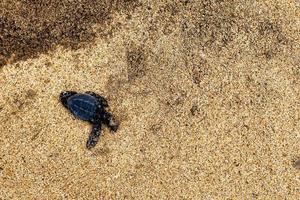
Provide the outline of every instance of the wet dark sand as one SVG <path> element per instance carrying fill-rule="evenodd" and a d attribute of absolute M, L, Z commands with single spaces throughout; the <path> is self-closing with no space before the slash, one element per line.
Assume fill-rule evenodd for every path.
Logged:
<path fill-rule="evenodd" d="M 201 1 L 166 1 L 159 3 L 144 1 L 102 1 L 95 4 L 88 0 L 82 0 L 81 4 L 69 3 L 65 0 L 46 2 L 37 0 L 5 0 L 0 3 L 0 183 L 0 199 L 226 199 L 297 199 L 299 195 L 300 120 L 300 5 L 295 1 L 264 1 L 254 4 L 250 2 L 205 0 Z M 115 136 L 105 128 L 99 144 L 90 151 L 84 148 L 91 126 L 76 119 L 65 110 L 57 99 L 61 90 L 94 91 L 108 98 L 111 110 L 122 124 Z"/>

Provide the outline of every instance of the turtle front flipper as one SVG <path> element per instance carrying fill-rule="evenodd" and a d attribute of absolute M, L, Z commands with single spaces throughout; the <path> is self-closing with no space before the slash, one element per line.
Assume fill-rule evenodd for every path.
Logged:
<path fill-rule="evenodd" d="M 101 123 L 97 123 L 99 124 L 93 124 L 92 130 L 87 141 L 86 146 L 89 149 L 93 148 L 97 143 L 99 139 L 101 132 Z"/>
<path fill-rule="evenodd" d="M 106 107 L 108 107 L 108 103 L 106 99 L 103 97 L 93 92 L 89 91 L 87 91 L 86 94 L 88 94 L 96 98 L 101 105 L 101 106 Z"/>

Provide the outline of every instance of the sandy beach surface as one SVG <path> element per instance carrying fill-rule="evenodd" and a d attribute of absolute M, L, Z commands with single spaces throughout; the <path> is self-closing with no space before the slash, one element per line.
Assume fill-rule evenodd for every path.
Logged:
<path fill-rule="evenodd" d="M 59 0 L 1 0 L 0 8 L 0 199 L 171 199 L 295 199 L 299 199 L 300 189 L 300 1 L 264 0 L 259 1 L 213 0 L 168 0 L 162 1 L 130 0 L 82 1 Z M 107 98 L 112 112 L 121 124 L 116 134 L 112 134 L 105 127 L 100 140 L 95 148 L 88 150 L 84 147 L 92 126 L 75 118 L 60 103 L 58 97 L 62 90 L 72 90 L 80 92 L 93 91 Z"/>

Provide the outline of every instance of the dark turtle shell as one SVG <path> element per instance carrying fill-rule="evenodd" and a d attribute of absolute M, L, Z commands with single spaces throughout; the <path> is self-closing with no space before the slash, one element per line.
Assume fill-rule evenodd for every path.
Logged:
<path fill-rule="evenodd" d="M 96 113 L 97 105 L 98 107 L 97 99 L 94 97 L 90 95 L 86 94 L 76 94 L 67 99 L 67 103 L 70 110 L 74 115 L 80 119 L 87 121 L 89 121 L 93 119 Z"/>

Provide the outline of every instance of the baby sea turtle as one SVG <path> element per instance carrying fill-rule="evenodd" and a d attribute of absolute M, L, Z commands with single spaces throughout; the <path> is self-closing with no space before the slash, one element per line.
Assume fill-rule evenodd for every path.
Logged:
<path fill-rule="evenodd" d="M 118 124 L 110 113 L 105 110 L 108 105 L 107 100 L 103 97 L 99 95 L 89 91 L 85 93 L 79 93 L 72 91 L 63 91 L 60 95 L 60 100 L 65 107 L 76 117 L 82 120 L 90 122 L 92 125 L 92 130 L 87 141 L 86 146 L 89 149 L 95 146 L 99 139 L 101 131 L 101 125 L 102 123 L 108 126 L 112 132 L 116 132 L 118 128 Z"/>

